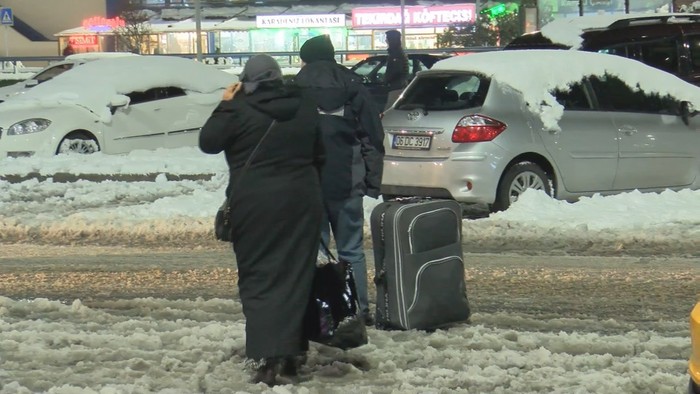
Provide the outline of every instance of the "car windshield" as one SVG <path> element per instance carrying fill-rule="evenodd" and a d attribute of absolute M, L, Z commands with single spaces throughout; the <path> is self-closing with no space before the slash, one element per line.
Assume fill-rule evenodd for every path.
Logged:
<path fill-rule="evenodd" d="M 31 79 L 37 80 L 39 84 L 40 83 L 44 82 L 53 78 L 72 68 L 74 64 L 62 64 L 53 66 L 46 69 L 32 77 Z"/>
<path fill-rule="evenodd" d="M 382 63 L 382 59 L 369 59 L 354 66 L 351 70 L 358 74 L 362 76 L 367 76 L 378 66 Z"/>
<path fill-rule="evenodd" d="M 482 75 L 470 73 L 432 73 L 421 75 L 408 87 L 401 100 L 394 107 L 399 110 L 409 110 L 419 108 L 432 111 L 464 109 L 482 106 L 486 96 L 490 82 L 488 78 Z"/>

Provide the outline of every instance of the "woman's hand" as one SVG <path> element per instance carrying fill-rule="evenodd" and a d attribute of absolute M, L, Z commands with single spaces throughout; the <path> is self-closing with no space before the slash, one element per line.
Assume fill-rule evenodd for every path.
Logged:
<path fill-rule="evenodd" d="M 225 101 L 229 101 L 233 99 L 237 93 L 241 90 L 243 84 L 239 82 L 234 84 L 230 85 L 224 90 L 222 100 Z"/>

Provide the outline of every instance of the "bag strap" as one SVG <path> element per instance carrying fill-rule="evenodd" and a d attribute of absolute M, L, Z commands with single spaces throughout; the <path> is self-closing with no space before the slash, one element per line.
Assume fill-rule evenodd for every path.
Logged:
<path fill-rule="evenodd" d="M 329 260 L 329 263 L 338 263 L 340 262 L 336 257 L 330 250 L 329 248 L 323 240 L 322 238 L 320 241 L 320 242 L 323 248 L 324 249 Z"/>
<path fill-rule="evenodd" d="M 235 184 L 230 189 L 231 193 L 227 197 L 227 205 L 230 205 L 231 196 L 236 188 L 238 187 L 244 175 L 247 171 L 251 164 L 254 157 L 257 153 L 263 141 L 267 136 L 270 132 L 273 127 L 276 123 L 276 119 L 273 119 L 270 125 L 260 139 L 247 159 Z"/>

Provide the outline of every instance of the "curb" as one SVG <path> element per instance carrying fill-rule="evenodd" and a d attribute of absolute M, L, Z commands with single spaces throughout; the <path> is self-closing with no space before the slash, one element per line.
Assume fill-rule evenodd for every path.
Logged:
<path fill-rule="evenodd" d="M 211 180 L 214 174 L 181 174 L 183 175 L 165 173 L 129 174 L 82 174 L 66 173 L 44 174 L 36 172 L 32 172 L 24 175 L 6 174 L 8 175 L 0 175 L 0 180 L 12 183 L 20 183 L 29 180 L 37 179 L 40 183 L 50 179 L 57 183 L 67 183 L 76 182 L 82 180 L 93 182 L 111 181 L 128 182 L 155 182 L 156 178 L 161 175 L 165 175 L 168 181 L 197 180 Z"/>

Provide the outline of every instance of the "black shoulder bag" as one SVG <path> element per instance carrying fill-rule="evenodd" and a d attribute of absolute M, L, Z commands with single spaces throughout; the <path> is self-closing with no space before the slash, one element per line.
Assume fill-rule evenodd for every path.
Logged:
<path fill-rule="evenodd" d="M 357 306 L 357 295 L 353 272 L 349 263 L 338 259 L 333 255 L 325 243 L 320 241 L 328 257 L 328 263 L 316 267 L 312 288 L 312 292 L 304 319 L 306 339 L 319 343 L 343 349 L 348 349 L 362 346 L 368 342 L 367 333 L 364 319 L 360 316 Z"/>
<path fill-rule="evenodd" d="M 274 118 L 270 125 L 257 144 L 246 161 L 235 184 L 229 189 L 230 193 L 217 211 L 215 219 L 215 233 L 216 239 L 225 242 L 232 242 L 232 235 L 233 225 L 231 219 L 231 196 L 235 191 L 244 175 L 247 171 L 262 142 L 276 123 Z"/>

